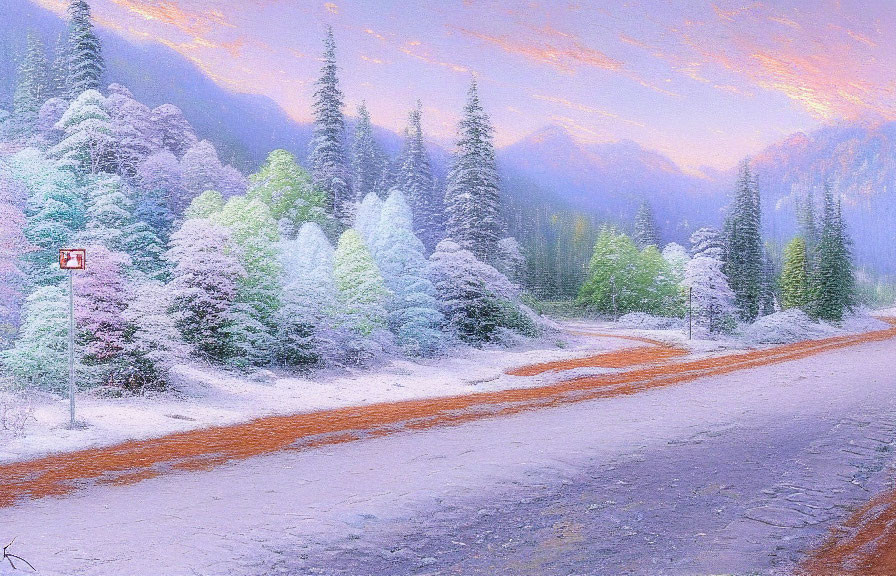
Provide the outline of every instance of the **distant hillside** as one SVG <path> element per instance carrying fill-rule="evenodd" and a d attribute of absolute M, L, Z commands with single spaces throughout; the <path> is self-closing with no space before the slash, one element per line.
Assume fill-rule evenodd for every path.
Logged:
<path fill-rule="evenodd" d="M 720 208 L 726 202 L 715 191 L 716 182 L 687 175 L 672 161 L 631 141 L 594 144 L 577 143 L 562 127 L 549 126 L 506 148 L 499 150 L 499 161 L 506 172 L 521 175 L 544 189 L 552 190 L 557 199 L 572 207 L 604 219 L 627 224 L 632 223 L 641 201 L 647 199 L 652 206 L 665 241 L 683 242 L 694 227 L 718 223 L 721 219 Z"/>

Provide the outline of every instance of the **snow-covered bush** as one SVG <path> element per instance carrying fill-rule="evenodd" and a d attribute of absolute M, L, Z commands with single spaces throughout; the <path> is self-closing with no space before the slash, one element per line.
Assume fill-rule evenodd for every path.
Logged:
<path fill-rule="evenodd" d="M 35 419 L 34 414 L 34 401 L 33 396 L 30 392 L 23 390 L 14 390 L 10 385 L 0 382 L 0 438 L 5 433 L 14 436 L 23 436 L 28 422 Z"/>
<path fill-rule="evenodd" d="M 691 313 L 694 326 L 707 329 L 709 333 L 729 332 L 736 327 L 734 300 L 734 294 L 722 269 L 724 264 L 718 259 L 704 256 L 696 256 L 687 263 L 683 285 L 691 289 Z"/>
<path fill-rule="evenodd" d="M 744 330 L 744 336 L 747 341 L 754 344 L 787 344 L 812 339 L 818 339 L 834 336 L 841 333 L 838 329 L 828 324 L 813 321 L 804 311 L 793 308 L 759 318 Z"/>

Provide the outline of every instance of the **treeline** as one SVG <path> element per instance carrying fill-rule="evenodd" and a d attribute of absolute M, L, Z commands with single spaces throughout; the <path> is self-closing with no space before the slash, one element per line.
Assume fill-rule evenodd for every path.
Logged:
<path fill-rule="evenodd" d="M 313 366 L 363 362 L 384 352 L 428 357 L 452 341 L 476 343 L 505 339 L 511 333 L 534 334 L 539 328 L 519 299 L 522 260 L 516 240 L 506 237 L 490 125 L 473 82 L 458 130 L 457 148 L 444 191 L 435 184 L 422 132 L 420 105 L 410 112 L 402 155 L 389 159 L 373 137 L 369 115 L 362 103 L 354 138 L 348 147 L 333 35 L 328 29 L 314 103 L 315 130 L 306 171 L 291 153 L 278 149 L 248 178 L 220 162 L 213 144 L 199 140 L 180 110 L 170 105 L 150 110 L 118 84 L 99 91 L 104 65 L 85 1 L 71 3 L 69 33 L 62 41 L 62 65 L 49 67 L 34 37 L 20 71 L 18 104 L 6 123 L 10 154 L 0 160 L 0 272 L 2 276 L 3 366 L 22 383 L 54 389 L 64 381 L 67 337 L 67 293 L 57 259 L 59 247 L 87 247 L 87 270 L 75 273 L 76 334 L 82 383 L 134 389 L 163 385 L 172 363 L 191 357 L 241 368 L 256 366 Z M 43 90 L 49 71 L 59 69 L 62 80 Z"/>
<path fill-rule="evenodd" d="M 820 218 L 816 216 L 814 199 L 809 195 L 801 216 L 802 235 L 792 240 L 784 250 L 780 272 L 771 249 L 762 241 L 760 195 L 747 161 L 741 165 L 738 181 L 723 229 L 702 228 L 692 233 L 689 251 L 672 242 L 659 251 L 659 238 L 649 205 L 641 205 L 635 225 L 634 240 L 612 228 L 602 228 L 591 259 L 587 278 L 579 290 L 578 303 L 600 313 L 616 315 L 637 311 L 664 316 L 682 316 L 689 308 L 696 325 L 712 333 L 734 330 L 738 322 L 750 322 L 781 309 L 801 308 L 814 318 L 837 322 L 857 303 L 857 291 L 848 235 L 842 220 L 840 205 L 830 186 L 825 187 Z"/>

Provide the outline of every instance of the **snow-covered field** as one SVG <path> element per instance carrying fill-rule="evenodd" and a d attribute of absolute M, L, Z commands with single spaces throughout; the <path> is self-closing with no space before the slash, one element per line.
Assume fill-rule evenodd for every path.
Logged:
<path fill-rule="evenodd" d="M 0 432 L 0 463 L 31 459 L 46 454 L 115 444 L 126 440 L 150 438 L 185 430 L 238 423 L 273 414 L 288 414 L 384 402 L 455 395 L 541 385 L 570 377 L 615 371 L 608 368 L 583 368 L 531 377 L 506 376 L 507 369 L 530 364 L 568 359 L 647 344 L 594 334 L 609 334 L 649 338 L 690 349 L 696 357 L 755 347 L 750 337 L 738 336 L 708 340 L 689 340 L 681 329 L 654 330 L 625 327 L 613 322 L 565 321 L 562 332 L 512 347 L 471 348 L 458 346 L 436 359 L 420 361 L 393 359 L 374 367 L 347 371 L 317 372 L 304 377 L 263 371 L 247 376 L 228 372 L 206 365 L 182 365 L 176 369 L 176 387 L 171 391 L 132 397 L 109 398 L 83 392 L 77 396 L 77 419 L 85 425 L 78 429 L 68 430 L 68 399 L 46 395 L 32 397 L 33 415 L 20 435 Z M 806 339 L 887 328 L 887 324 L 866 315 L 846 320 L 842 328 L 815 325 L 801 332 L 791 326 L 788 335 Z M 650 319 L 640 319 L 639 325 L 651 325 Z"/>

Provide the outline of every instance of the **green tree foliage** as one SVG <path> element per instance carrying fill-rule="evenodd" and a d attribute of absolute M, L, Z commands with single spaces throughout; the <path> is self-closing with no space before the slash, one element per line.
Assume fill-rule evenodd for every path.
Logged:
<path fill-rule="evenodd" d="M 588 277 L 580 290 L 578 299 L 580 303 L 601 313 L 618 315 L 633 311 L 638 311 L 660 315 L 677 315 L 681 313 L 679 292 L 669 265 L 655 247 L 649 246 L 640 252 L 630 238 L 606 226 L 601 232 L 596 243 L 590 264 Z"/>
<path fill-rule="evenodd" d="M 292 235 L 306 222 L 315 222 L 324 229 L 331 227 L 326 196 L 323 191 L 313 186 L 309 175 L 297 162 L 292 154 L 284 150 L 275 150 L 269 154 L 263 166 L 249 178 L 251 184 L 246 196 L 251 200 L 259 200 L 269 207 L 273 218 L 282 224 L 284 229 Z"/>
<path fill-rule="evenodd" d="M 806 309 L 810 301 L 809 271 L 806 244 L 802 237 L 797 237 L 790 241 L 785 248 L 783 254 L 784 260 L 780 279 L 781 293 L 781 304 L 783 309 L 796 308 Z"/>
<path fill-rule="evenodd" d="M 761 310 L 763 266 L 763 246 L 761 236 L 761 209 L 759 192 L 749 166 L 749 162 L 745 160 L 741 166 L 734 197 L 729 209 L 725 224 L 726 253 L 724 271 L 736 296 L 735 300 L 739 317 L 745 321 L 752 321 L 757 318 Z"/>
<path fill-rule="evenodd" d="M 342 319 L 348 330 L 365 337 L 385 328 L 387 324 L 386 304 L 389 292 L 370 252 L 359 234 L 354 229 L 349 229 L 340 236 L 334 256 L 334 277 L 338 293 L 338 301 Z"/>
<path fill-rule="evenodd" d="M 820 319 L 831 321 L 840 321 L 845 311 L 853 306 L 855 299 L 855 276 L 853 271 L 849 237 L 846 232 L 842 219 L 840 202 L 834 200 L 834 194 L 830 186 L 825 186 L 823 211 L 820 236 L 816 249 L 815 262 L 812 276 L 813 312 Z"/>

